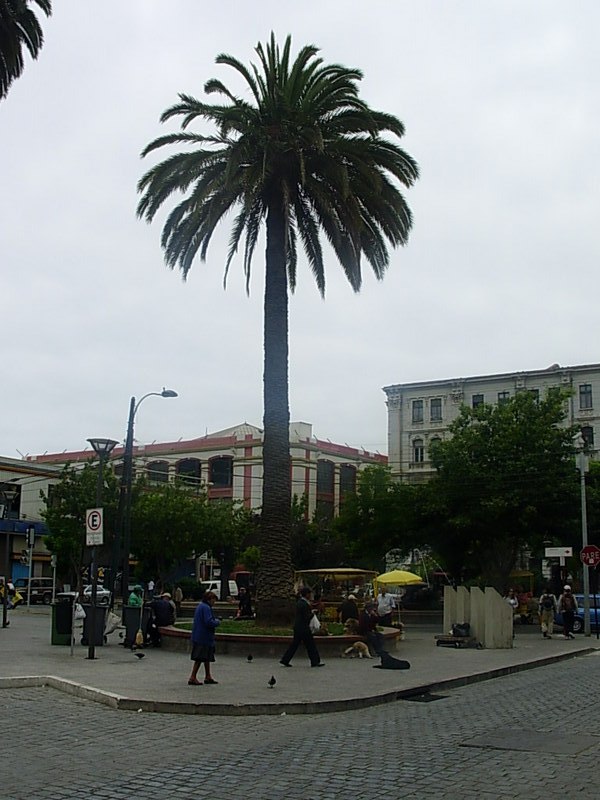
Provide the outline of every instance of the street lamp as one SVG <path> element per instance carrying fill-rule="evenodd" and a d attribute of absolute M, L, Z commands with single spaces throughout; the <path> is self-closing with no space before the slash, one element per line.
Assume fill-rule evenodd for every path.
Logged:
<path fill-rule="evenodd" d="M 577 468 L 580 474 L 581 523 L 582 539 L 582 545 L 585 549 L 588 544 L 587 515 L 586 496 L 585 475 L 588 470 L 589 460 L 584 450 L 586 443 L 581 433 L 577 433 L 573 438 L 573 442 L 577 451 L 575 457 Z M 583 562 L 584 617 L 584 636 L 591 636 L 590 605 L 590 601 L 589 590 L 590 586 L 589 573 L 589 566 Z"/>
<path fill-rule="evenodd" d="M 150 392 L 142 396 L 136 403 L 136 397 L 131 397 L 121 479 L 118 516 L 117 534 L 114 546 L 111 573 L 111 582 L 113 589 L 118 564 L 122 551 L 123 555 L 123 563 L 121 583 L 121 595 L 124 603 L 127 596 L 129 581 L 129 557 L 131 534 L 131 497 L 133 478 L 133 436 L 135 416 L 141 404 L 147 397 L 154 396 L 166 398 L 173 398 L 178 396 L 176 391 L 163 388 L 161 392 Z"/>
<path fill-rule="evenodd" d="M 88 659 L 95 659 L 96 621 L 97 589 L 98 581 L 96 559 L 96 545 L 92 546 L 90 566 L 90 576 L 92 589 L 91 596 L 90 618 L 88 628 Z M 103 466 L 108 457 L 115 446 L 118 442 L 116 440 L 101 438 L 91 438 L 87 440 L 97 455 L 99 460 L 98 475 L 96 491 L 96 504 L 97 508 L 101 508 L 102 504 L 103 484 Z"/>

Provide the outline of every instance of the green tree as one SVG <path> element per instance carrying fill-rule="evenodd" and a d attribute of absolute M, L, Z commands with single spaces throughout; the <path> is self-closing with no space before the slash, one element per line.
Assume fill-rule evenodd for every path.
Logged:
<path fill-rule="evenodd" d="M 388 468 L 376 465 L 368 467 L 359 473 L 356 493 L 347 496 L 334 526 L 345 538 L 353 563 L 364 568 L 383 569 L 385 553 L 393 549 L 405 553 L 421 544 L 418 510 L 420 506 L 417 500 L 421 487 L 408 484 L 400 484 L 394 481 Z"/>
<path fill-rule="evenodd" d="M 219 95 L 223 102 L 211 105 L 185 94 L 160 117 L 163 122 L 180 116 L 182 131 L 160 137 L 144 148 L 143 157 L 165 146 L 184 145 L 186 149 L 151 168 L 140 181 L 138 215 L 150 222 L 174 192 L 185 195 L 168 217 L 161 234 L 166 263 L 187 275 L 197 254 L 204 260 L 214 229 L 229 211 L 236 209 L 224 277 L 245 233 L 243 264 L 249 289 L 252 259 L 263 221 L 266 225 L 264 317 L 264 423 L 261 564 L 258 580 L 261 618 L 275 622 L 288 617 L 292 583 L 290 548 L 291 489 L 289 443 L 288 333 L 288 291 L 295 287 L 299 243 L 304 250 L 321 295 L 326 286 L 320 231 L 334 251 L 354 291 L 361 288 L 361 256 L 369 262 L 377 278 L 382 278 L 389 263 L 388 245 L 405 245 L 413 219 L 398 185 L 411 186 L 419 175 L 415 161 L 382 133 L 401 138 L 405 127 L 393 116 L 372 110 L 359 96 L 360 71 L 335 64 L 324 64 L 314 46 L 304 46 L 292 62 L 290 36 L 281 50 L 272 34 L 268 45 L 255 48 L 260 63 L 249 68 L 230 55 L 219 55 L 216 62 L 233 68 L 245 83 L 250 98 L 238 97 L 219 80 L 208 80 L 204 92 Z M 201 118 L 216 126 L 214 134 L 191 133 L 185 129 Z"/>
<path fill-rule="evenodd" d="M 34 2 L 48 18 L 52 12 L 51 0 L 0 0 L 0 99 L 5 98 L 13 81 L 21 76 L 25 66 L 24 49 L 25 47 L 33 59 L 37 59 L 42 47 L 44 39 L 42 29 L 34 12 L 30 7 Z"/>
<path fill-rule="evenodd" d="M 565 426 L 567 392 L 551 388 L 540 401 L 529 392 L 519 393 L 506 404 L 462 408 L 459 418 L 450 426 L 451 438 L 432 447 L 432 460 L 437 472 L 422 496 L 429 516 L 428 540 L 456 579 L 478 575 L 488 584 L 503 590 L 520 553 L 525 547 L 539 552 L 545 539 L 558 539 L 562 542 L 571 534 L 577 509 L 576 480 L 573 457 L 573 429 Z"/>
<path fill-rule="evenodd" d="M 194 549 L 194 543 L 200 540 L 207 530 L 206 502 L 194 492 L 181 486 L 169 484 L 149 489 L 144 482 L 136 484 L 132 507 L 131 519 L 132 527 L 132 553 L 138 562 L 137 572 L 141 575 L 160 579 L 161 584 L 174 565 L 190 556 Z"/>
<path fill-rule="evenodd" d="M 174 566 L 197 553 L 211 550 L 223 570 L 228 573 L 231 569 L 241 541 L 249 524 L 249 513 L 237 503 L 208 501 L 206 493 L 180 483 L 149 487 L 145 480 L 136 484 L 132 508 L 132 551 L 138 562 L 138 572 L 149 577 L 158 577 L 162 583 Z"/>
<path fill-rule="evenodd" d="M 48 495 L 40 493 L 46 507 L 42 512 L 42 516 L 49 530 L 49 535 L 43 540 L 50 553 L 56 554 L 58 563 L 58 574 L 64 579 L 79 586 L 83 567 L 89 563 L 90 548 L 86 548 L 86 509 L 96 508 L 96 494 L 98 475 L 98 462 L 93 460 L 80 467 L 66 466 L 62 473 L 60 481 L 52 487 Z M 99 566 L 108 565 L 110 561 L 110 549 L 113 540 L 118 494 L 117 480 L 109 469 L 103 468 L 104 545 L 97 550 L 97 562 Z"/>

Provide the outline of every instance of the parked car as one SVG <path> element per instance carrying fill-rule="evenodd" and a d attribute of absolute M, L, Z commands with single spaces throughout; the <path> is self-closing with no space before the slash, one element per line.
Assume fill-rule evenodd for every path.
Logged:
<path fill-rule="evenodd" d="M 30 599 L 32 605 L 40 602 L 48 606 L 52 601 L 53 589 L 53 578 L 45 578 L 33 577 L 31 580 L 31 586 Z M 28 597 L 29 577 L 16 578 L 14 582 L 15 589 L 21 594 L 26 604 Z"/>
<path fill-rule="evenodd" d="M 110 602 L 111 596 L 111 592 L 102 585 L 98 585 L 97 590 L 97 605 L 104 605 L 108 606 Z M 83 594 L 85 602 L 91 602 L 92 590 L 92 585 L 88 585 L 84 587 Z"/>
<path fill-rule="evenodd" d="M 578 607 L 578 611 L 575 616 L 574 620 L 573 629 L 573 633 L 583 633 L 584 629 L 584 594 L 575 594 Z M 600 620 L 600 594 L 594 595 L 590 595 L 590 616 L 591 630 L 595 632 Z M 563 624 L 562 615 L 558 613 L 555 616 L 554 624 L 562 629 Z"/>

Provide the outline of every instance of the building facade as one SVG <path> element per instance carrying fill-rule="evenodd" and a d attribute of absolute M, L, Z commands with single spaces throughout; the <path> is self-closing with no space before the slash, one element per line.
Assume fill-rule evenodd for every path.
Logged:
<path fill-rule="evenodd" d="M 549 388 L 560 387 L 571 391 L 571 395 L 567 403 L 566 425 L 578 425 L 593 457 L 597 455 L 600 432 L 600 364 L 563 367 L 555 364 L 546 369 L 392 385 L 383 388 L 387 398 L 388 416 L 388 453 L 389 465 L 395 477 L 407 482 L 418 482 L 428 479 L 433 472 L 430 458 L 431 444 L 448 437 L 448 427 L 458 417 L 462 405 L 473 407 L 484 403 L 493 404 L 505 402 L 519 392 L 528 391 L 541 398 Z"/>
<path fill-rule="evenodd" d="M 262 462 L 263 430 L 255 426 L 245 423 L 197 438 L 185 441 L 157 443 L 134 447 L 134 468 L 137 475 L 144 473 L 151 483 L 159 484 L 178 480 L 207 490 L 210 500 L 238 500 L 248 509 L 259 509 L 262 502 L 263 467 Z M 332 517 L 338 513 L 345 494 L 355 490 L 358 471 L 370 464 L 388 464 L 386 456 L 319 439 L 313 435 L 311 423 L 293 422 L 290 426 L 290 445 L 292 493 L 299 497 L 306 496 L 309 518 L 316 510 L 322 517 Z M 66 452 L 30 457 L 38 464 L 72 463 L 89 459 L 93 453 L 88 451 Z M 111 454 L 111 462 L 118 475 L 122 466 L 123 448 L 116 447 Z"/>

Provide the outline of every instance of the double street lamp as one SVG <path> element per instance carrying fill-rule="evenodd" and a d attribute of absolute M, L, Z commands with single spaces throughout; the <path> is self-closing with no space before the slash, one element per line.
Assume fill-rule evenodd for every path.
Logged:
<path fill-rule="evenodd" d="M 176 391 L 163 388 L 161 392 L 150 392 L 142 396 L 136 403 L 136 397 L 131 397 L 121 479 L 118 515 L 117 534 L 115 538 L 111 568 L 111 583 L 114 590 L 115 577 L 121 556 L 123 556 L 123 563 L 121 583 L 121 594 L 124 604 L 127 598 L 129 582 L 129 555 L 131 543 L 131 498 L 133 479 L 133 464 L 134 422 L 136 414 L 141 404 L 147 397 L 154 396 L 166 398 L 173 398 L 178 396 Z"/>
<path fill-rule="evenodd" d="M 96 545 L 93 543 L 91 552 L 90 569 L 90 580 L 92 588 L 91 595 L 91 604 L 89 612 L 90 616 L 88 628 L 88 659 L 95 659 L 96 631 L 96 618 L 97 596 L 98 579 L 96 559 Z M 103 480 L 103 465 L 118 442 L 115 440 L 100 438 L 91 438 L 87 440 L 97 455 L 99 460 L 97 485 L 96 490 L 96 504 L 97 508 L 102 508 Z"/>

